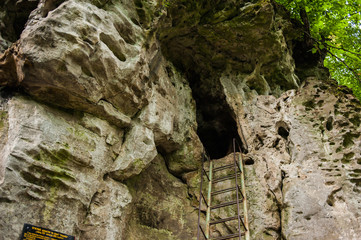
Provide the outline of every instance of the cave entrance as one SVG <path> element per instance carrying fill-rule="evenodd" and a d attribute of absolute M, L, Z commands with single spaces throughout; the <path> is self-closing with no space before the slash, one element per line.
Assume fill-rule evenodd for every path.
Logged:
<path fill-rule="evenodd" d="M 193 73 L 189 81 L 193 96 L 196 102 L 196 108 L 198 128 L 197 133 L 204 147 L 211 159 L 218 159 L 224 157 L 233 152 L 232 142 L 234 137 L 241 144 L 243 144 L 238 134 L 236 118 L 232 110 L 227 103 L 226 98 L 223 92 L 223 88 L 217 79 L 205 78 L 201 78 L 196 75 L 198 74 Z"/>

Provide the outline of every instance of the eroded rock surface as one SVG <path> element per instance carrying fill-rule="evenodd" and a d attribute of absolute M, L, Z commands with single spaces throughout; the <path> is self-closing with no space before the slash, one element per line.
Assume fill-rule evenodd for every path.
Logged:
<path fill-rule="evenodd" d="M 227 164 L 233 160 L 231 145 L 232 137 L 243 141 L 244 158 L 251 233 L 252 239 L 358 239 L 361 234 L 360 217 L 361 166 L 360 143 L 361 105 L 348 89 L 338 87 L 327 75 L 327 71 L 319 66 L 320 56 L 311 54 L 310 48 L 301 40 L 302 25 L 291 21 L 284 9 L 269 0 L 255 1 L 171 1 L 165 6 L 163 1 L 124 0 L 120 1 L 66 0 L 6 1 L 0 4 L 0 87 L 0 233 L 0 240 L 17 239 L 25 222 L 73 235 L 78 239 L 196 239 L 199 190 L 199 169 L 203 151 L 208 151 L 218 164 Z M 229 224 L 212 229 L 213 237 L 233 232 L 236 226 Z M 215 211 L 215 219 L 236 214 L 234 209 Z M 230 200 L 235 196 L 230 194 L 216 197 L 215 202 Z M 232 182 L 225 182 L 214 187 L 225 188 L 231 186 Z"/>
<path fill-rule="evenodd" d="M 254 230 L 253 235 L 256 239 L 273 239 L 278 236 L 287 239 L 357 239 L 360 231 L 360 217 L 358 213 L 360 207 L 358 173 L 360 171 L 359 156 L 360 127 L 359 118 L 360 102 L 346 89 L 339 89 L 333 81 L 319 80 L 310 77 L 300 89 L 287 92 L 277 99 L 271 96 L 258 96 L 253 103 L 244 105 L 242 118 L 251 151 L 245 156 L 251 158 L 254 164 L 247 167 L 247 176 L 248 196 L 250 203 L 251 225 Z"/>

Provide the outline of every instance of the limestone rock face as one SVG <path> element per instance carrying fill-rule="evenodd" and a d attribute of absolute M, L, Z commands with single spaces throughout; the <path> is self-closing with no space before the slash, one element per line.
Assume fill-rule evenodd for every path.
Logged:
<path fill-rule="evenodd" d="M 187 80 L 160 53 L 159 44 L 153 36 L 146 38 L 146 33 L 139 25 L 134 3 L 130 1 L 120 3 L 76 1 L 41 1 L 32 13 L 20 38 L 12 47 L 5 51 L 1 59 L 1 86 L 19 86 L 31 96 L 25 97 L 18 94 L 1 98 L 0 151 L 0 194 L 2 215 L 0 219 L 1 232 L 7 232 L 0 239 L 17 239 L 24 222 L 46 227 L 76 236 L 81 239 L 124 239 L 123 229 L 128 225 L 132 198 L 127 186 L 120 182 L 138 174 L 148 167 L 160 150 L 165 155 L 173 156 L 187 145 L 194 145 L 193 151 L 198 153 L 184 161 L 181 156 L 170 158 L 175 161 L 184 162 L 181 172 L 197 169 L 202 145 L 196 134 L 195 106 Z M 2 94 L 11 91 L 1 89 Z"/>
<path fill-rule="evenodd" d="M 207 151 L 214 157 L 216 165 L 228 164 L 233 160 L 231 144 L 232 138 L 243 139 L 244 158 L 251 233 L 252 239 L 358 239 L 361 234 L 360 218 L 361 138 L 361 104 L 347 89 L 338 87 L 327 75 L 327 71 L 319 66 L 320 56 L 314 55 L 302 44 L 301 25 L 293 23 L 282 8 L 270 0 L 250 1 L 160 1 L 132 0 L 113 1 L 103 0 L 19 0 L 0 3 L 0 240 L 18 239 L 25 222 L 73 235 L 81 240 L 175 239 L 195 239 L 197 226 L 201 155 Z M 236 230 L 233 224 L 223 224 L 212 229 L 213 236 L 220 236 Z M 220 209 L 214 212 L 216 219 L 236 214 L 235 209 Z M 229 200 L 234 196 L 230 194 L 215 198 L 215 203 Z M 217 183 L 218 188 L 229 188 L 233 182 Z M 300 53 L 304 53 L 311 62 L 301 63 Z M 206 222 L 202 207 L 201 223 Z"/>
<path fill-rule="evenodd" d="M 161 156 L 157 156 L 155 160 L 151 163 L 150 167 L 138 176 L 129 179 L 126 183 L 134 197 L 134 203 L 132 211 L 132 215 L 129 220 L 124 238 L 132 240 L 143 239 L 149 240 L 154 239 L 166 240 L 171 239 L 193 239 L 196 233 L 196 229 L 193 224 L 197 222 L 197 210 L 189 204 L 187 185 L 180 180 L 173 176 L 168 172 L 164 161 Z"/>
<path fill-rule="evenodd" d="M 285 167 L 285 178 L 283 182 L 284 206 L 282 223 L 284 235 L 291 239 L 302 239 L 311 233 L 315 239 L 358 239 L 361 230 L 360 205 L 360 163 L 360 103 L 347 89 L 336 91 L 335 83 L 330 84 L 312 79 L 307 81 L 303 92 L 292 98 L 294 103 L 286 110 L 290 124 L 289 146 L 293 168 Z M 306 136 L 309 140 L 305 143 L 302 136 Z"/>
<path fill-rule="evenodd" d="M 111 206 L 120 210 L 126 207 L 132 199 L 125 186 L 110 179 L 103 179 L 104 174 L 111 168 L 116 154 L 120 149 L 122 132 L 104 121 L 90 116 L 80 116 L 53 109 L 22 97 L 14 97 L 7 103 L 8 133 L 6 144 L 0 158 L 1 180 L 1 211 L 4 213 L 1 218 L 1 226 L 5 227 L 2 231 L 4 239 L 10 239 L 17 238 L 24 222 L 34 222 L 41 225 L 51 226 L 62 231 L 80 233 L 78 226 L 82 224 L 97 192 L 108 195 L 110 199 L 115 198 L 111 203 L 99 202 L 98 207 Z M 121 211 L 118 215 L 100 216 L 101 221 L 121 221 Z M 107 141 L 111 136 L 116 136 L 112 142 Z M 118 189 L 112 189 L 111 185 L 118 186 Z M 115 232 L 120 231 L 121 225 L 118 229 L 114 229 Z M 7 228 L 5 226 L 12 226 L 12 230 Z"/>
<path fill-rule="evenodd" d="M 143 31 L 126 14 L 127 8 L 122 8 L 120 3 L 109 7 L 103 6 L 107 11 L 88 2 L 66 1 L 52 11 L 41 5 L 32 14 L 31 19 L 28 23 L 20 38 L 19 51 L 25 62 L 22 67 L 23 75 L 18 79 L 27 91 L 36 98 L 59 106 L 102 114 L 111 115 L 110 111 L 117 111 L 130 118 L 146 104 L 146 94 L 149 89 L 149 69 L 147 64 L 143 64 L 146 60 L 145 52 L 143 48 Z M 130 124 L 125 120 L 123 124 Z"/>
<path fill-rule="evenodd" d="M 309 78 L 298 91 L 292 90 L 287 92 L 277 99 L 271 96 L 258 96 L 253 103 L 244 103 L 242 120 L 250 148 L 246 158 L 252 159 L 252 165 L 246 166 L 248 195 L 254 239 L 273 239 L 281 237 L 287 239 L 357 239 L 360 232 L 360 217 L 358 213 L 360 207 L 358 175 L 360 170 L 359 157 L 360 126 L 359 117 L 360 103 L 347 89 L 339 90 L 334 82 Z"/>
<path fill-rule="evenodd" d="M 177 64 L 213 80 L 212 75 L 215 69 L 219 70 L 232 69 L 248 77 L 247 85 L 262 94 L 267 94 L 271 91 L 276 94 L 280 92 L 279 88 L 288 89 L 297 87 L 300 79 L 294 74 L 295 67 L 291 49 L 288 45 L 293 45 L 289 40 L 297 34 L 293 26 L 280 15 L 271 1 L 229 1 L 201 1 L 186 1 L 181 4 L 170 4 L 167 18 L 161 28 L 160 40 L 164 46 L 165 54 Z"/>

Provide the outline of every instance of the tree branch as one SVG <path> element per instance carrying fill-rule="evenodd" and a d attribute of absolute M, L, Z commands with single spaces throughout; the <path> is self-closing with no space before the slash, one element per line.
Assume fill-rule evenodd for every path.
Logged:
<path fill-rule="evenodd" d="M 350 67 L 345 61 L 335 55 L 330 51 L 327 48 L 326 50 L 328 53 L 339 61 L 343 63 L 352 73 L 358 81 L 361 86 L 361 79 L 358 75 L 356 71 L 355 73 L 355 70 Z"/>
<path fill-rule="evenodd" d="M 361 79 L 358 74 L 354 69 L 349 66 L 346 62 L 339 57 L 334 54 L 326 47 L 327 48 L 324 48 L 331 56 L 335 58 L 343 64 L 344 64 L 346 68 L 350 71 L 351 71 L 354 76 L 358 81 L 359 85 L 361 85 Z M 318 45 L 317 47 L 319 52 L 321 51 L 319 47 L 322 43 L 322 45 L 325 45 L 318 40 L 312 37 L 309 33 L 305 32 L 307 35 L 308 33 L 309 38 L 313 40 Z"/>
<path fill-rule="evenodd" d="M 356 55 L 361 61 L 361 54 L 348 50 L 342 47 L 336 47 L 326 43 L 321 43 L 324 45 L 328 47 L 329 47 L 345 51 L 346 52 Z"/>

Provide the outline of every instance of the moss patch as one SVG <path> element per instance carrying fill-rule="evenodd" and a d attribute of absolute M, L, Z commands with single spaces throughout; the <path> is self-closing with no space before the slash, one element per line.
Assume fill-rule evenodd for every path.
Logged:
<path fill-rule="evenodd" d="M 194 229 L 187 228 L 193 224 L 193 218 L 196 222 L 196 210 L 193 214 L 184 214 L 193 210 L 187 206 L 191 203 L 188 199 L 187 189 L 186 185 L 169 173 L 163 158 L 159 156 L 139 175 L 126 180 L 125 183 L 127 185 L 132 196 L 134 205 L 132 211 L 134 213 L 126 229 L 126 239 L 175 239 L 190 239 L 194 234 Z"/>
<path fill-rule="evenodd" d="M 343 158 L 341 160 L 342 163 L 345 164 L 350 162 L 352 157 L 354 157 L 355 154 L 353 152 L 349 152 L 351 153 L 344 154 Z"/>
<path fill-rule="evenodd" d="M 315 104 L 314 100 L 308 100 L 310 101 L 306 101 L 302 103 L 303 107 L 304 105 L 307 112 L 308 111 L 315 108 L 316 104 Z"/>
<path fill-rule="evenodd" d="M 361 134 L 357 133 L 354 134 L 350 132 L 347 132 L 347 133 L 343 135 L 343 146 L 346 148 L 350 147 L 354 145 L 354 141 L 353 140 L 354 138 L 358 138 L 360 135 Z"/>
<path fill-rule="evenodd" d="M 350 117 L 350 121 L 354 126 L 359 127 L 361 123 L 361 118 L 359 114 L 354 115 L 351 119 Z"/>
<path fill-rule="evenodd" d="M 0 111 L 0 130 L 6 125 L 7 117 L 7 112 L 3 111 Z"/>

